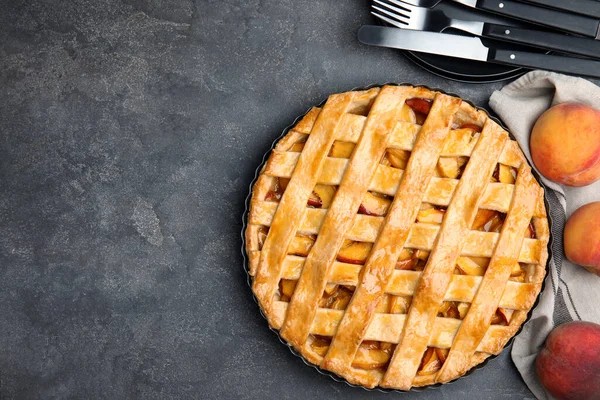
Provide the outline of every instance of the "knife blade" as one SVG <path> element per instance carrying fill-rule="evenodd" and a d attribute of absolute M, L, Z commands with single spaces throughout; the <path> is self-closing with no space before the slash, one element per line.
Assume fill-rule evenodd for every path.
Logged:
<path fill-rule="evenodd" d="M 368 25 L 364 25 L 359 29 L 358 36 L 359 41 L 365 44 L 440 55 L 523 67 L 533 69 L 543 69 L 577 75 L 600 78 L 600 61 L 543 54 L 530 52 L 500 49 L 485 46 L 479 37 L 469 37 L 433 32 L 410 30 Z"/>
<path fill-rule="evenodd" d="M 451 0 L 453 1 L 476 9 L 488 11 L 513 18 L 519 19 L 546 26 L 559 30 L 579 34 L 597 39 L 600 39 L 600 22 L 596 19 L 557 10 L 540 7 L 533 5 L 526 4 L 511 0 Z"/>

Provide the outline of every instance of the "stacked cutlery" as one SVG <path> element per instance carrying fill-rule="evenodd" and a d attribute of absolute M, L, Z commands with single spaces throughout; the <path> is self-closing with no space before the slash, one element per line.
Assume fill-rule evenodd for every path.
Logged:
<path fill-rule="evenodd" d="M 600 78 L 600 25 L 600 19 L 575 13 L 588 13 L 592 16 L 600 13 L 600 2 L 593 0 L 544 0 L 545 7 L 508 0 L 453 0 L 466 6 L 545 26 L 544 31 L 532 25 L 527 28 L 487 23 L 482 21 L 466 21 L 450 18 L 441 10 L 435 8 L 442 0 L 373 0 L 373 14 L 382 21 L 397 28 L 374 26 L 363 26 L 359 32 L 359 40 L 367 44 L 474 60 L 531 68 L 536 68 L 591 77 Z M 521 47 L 506 50 L 506 46 L 495 46 L 493 41 L 485 44 L 478 37 L 494 39 L 549 50 L 555 53 L 579 55 L 587 58 L 545 54 L 534 51 L 523 51 Z M 473 35 L 469 37 L 442 33 L 447 28 L 454 28 Z M 542 3 L 542 0 L 527 0 L 531 3 Z"/>

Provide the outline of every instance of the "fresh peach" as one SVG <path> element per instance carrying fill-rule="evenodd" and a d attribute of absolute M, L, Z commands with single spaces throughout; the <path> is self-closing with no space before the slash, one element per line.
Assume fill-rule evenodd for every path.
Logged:
<path fill-rule="evenodd" d="M 543 175 L 552 181 L 571 186 L 584 186 L 592 183 L 600 178 L 600 111 L 585 105 L 577 103 L 562 103 L 551 108 L 542 114 L 534 125 L 530 139 L 530 148 L 534 164 Z"/>
<path fill-rule="evenodd" d="M 582 322 L 578 321 L 564 324 L 554 329 L 548 336 L 544 347 L 537 356 L 536 363 L 537 374 L 544 387 L 554 396 L 559 399 L 590 400 L 600 398 L 600 325 L 590 322 Z"/>
<path fill-rule="evenodd" d="M 600 201 L 584 205 L 575 211 L 569 218 L 565 226 L 564 233 L 564 247 L 567 258 L 572 262 L 580 265 L 592 272 L 600 276 Z"/>

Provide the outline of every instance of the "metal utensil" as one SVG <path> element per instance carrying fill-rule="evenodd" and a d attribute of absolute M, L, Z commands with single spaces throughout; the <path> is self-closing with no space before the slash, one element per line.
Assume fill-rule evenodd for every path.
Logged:
<path fill-rule="evenodd" d="M 378 18 L 394 26 L 400 28 L 441 32 L 445 29 L 450 27 L 479 36 L 522 44 L 551 50 L 583 55 L 600 59 L 600 41 L 586 38 L 568 36 L 563 34 L 533 30 L 476 21 L 468 21 L 450 18 L 441 10 L 419 7 L 397 0 L 373 0 L 372 14 Z"/>
<path fill-rule="evenodd" d="M 366 25 L 359 29 L 358 38 L 361 42 L 366 44 L 441 55 L 488 62 L 512 65 L 535 69 L 545 69 L 565 73 L 600 78 L 600 61 L 567 57 L 520 51 L 499 49 L 485 46 L 478 37 L 467 37 L 434 32 L 421 31 Z"/>
<path fill-rule="evenodd" d="M 450 0 L 469 7 L 498 14 L 512 18 L 526 21 L 550 27 L 554 29 L 583 35 L 589 37 L 600 39 L 600 21 L 596 19 L 585 16 L 537 6 L 535 5 L 522 3 L 512 0 Z M 431 8 L 437 5 L 442 0 L 405 0 L 405 2 L 417 6 Z M 538 1 L 542 5 L 542 0 Z"/>

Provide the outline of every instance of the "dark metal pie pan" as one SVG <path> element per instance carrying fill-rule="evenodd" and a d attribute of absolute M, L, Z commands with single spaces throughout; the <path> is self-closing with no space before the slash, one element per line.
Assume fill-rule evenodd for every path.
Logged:
<path fill-rule="evenodd" d="M 252 192 L 252 188 L 276 144 L 315 106 L 322 107 L 327 99 L 318 104 L 310 107 L 305 113 L 297 117 L 291 125 L 287 126 L 273 142 L 255 171 L 255 175 L 249 187 L 249 192 L 245 202 L 245 208 L 242 218 L 242 232 L 241 230 L 243 264 L 244 270 L 247 275 L 247 282 L 255 302 L 259 305 L 257 298 L 252 291 L 252 278 L 249 273 L 248 256 L 246 252 L 246 244 L 245 233 L 247 226 Z M 305 364 L 315 369 L 320 373 L 329 377 L 338 382 L 342 382 L 350 386 L 370 391 L 377 391 L 387 393 L 405 393 L 406 391 L 376 387 L 372 389 L 349 383 L 346 379 L 309 362 L 281 337 L 278 330 L 270 328 L 281 342 L 295 355 L 301 359 Z M 363 87 L 351 89 L 351 91 L 359 91 L 387 85 L 423 87 L 430 90 L 461 98 L 476 109 L 483 111 L 493 120 L 509 133 L 510 138 L 515 140 L 515 138 L 500 120 L 487 110 L 455 94 L 436 88 L 431 88 L 425 85 L 415 85 L 408 83 L 385 83 L 383 84 L 373 84 Z M 448 383 L 438 383 L 421 387 L 410 388 L 409 392 L 419 392 L 440 387 L 454 382 L 470 375 L 482 368 L 491 360 L 497 357 L 497 355 L 491 355 L 480 364 L 472 368 L 465 374 Z M 533 309 L 537 306 L 541 293 L 546 288 L 544 279 L 540 292 L 526 319 L 514 336 L 510 338 L 504 347 L 503 351 L 512 345 L 515 336 L 519 334 L 525 324 L 529 322 Z M 548 258 L 546 268 L 548 274 L 548 263 L 552 256 L 552 222 L 547 211 L 550 236 L 548 246 Z M 534 168 L 532 168 L 532 173 L 545 192 L 544 199 L 546 210 L 549 210 L 549 204 L 546 193 L 546 188 Z M 260 305 L 259 310 L 262 316 L 267 320 Z"/>

